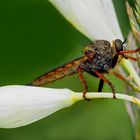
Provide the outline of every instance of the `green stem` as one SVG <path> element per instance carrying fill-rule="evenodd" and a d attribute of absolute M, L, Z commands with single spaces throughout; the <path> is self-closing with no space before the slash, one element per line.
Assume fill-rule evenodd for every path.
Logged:
<path fill-rule="evenodd" d="M 136 124 L 135 128 L 136 126 L 135 131 L 135 136 L 136 140 L 140 140 L 140 124 L 139 126 L 140 122 L 140 113 L 139 111 L 137 118 Z"/>
<path fill-rule="evenodd" d="M 137 73 L 133 66 L 132 65 L 129 60 L 123 59 L 121 62 L 122 64 L 127 70 L 137 85 L 139 90 L 140 90 L 140 78 Z"/>
<path fill-rule="evenodd" d="M 86 96 L 88 99 L 103 98 L 109 98 L 113 99 L 113 93 L 105 93 L 101 92 L 103 93 L 95 92 L 88 92 L 86 95 Z M 117 99 L 122 99 L 123 100 L 130 101 L 140 106 L 140 99 L 137 98 L 133 96 L 125 95 L 127 94 L 116 93 L 115 95 Z M 72 101 L 76 101 L 75 102 L 80 100 L 84 100 L 85 99 L 81 96 L 84 94 L 80 93 L 75 93 L 77 94 L 74 93 L 72 97 Z"/>

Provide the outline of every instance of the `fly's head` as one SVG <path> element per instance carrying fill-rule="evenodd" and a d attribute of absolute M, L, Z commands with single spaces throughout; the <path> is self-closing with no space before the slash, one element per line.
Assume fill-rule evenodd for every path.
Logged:
<path fill-rule="evenodd" d="M 113 44 L 115 47 L 117 54 L 120 54 L 123 58 L 128 59 L 128 57 L 124 54 L 119 53 L 124 50 L 124 46 L 123 45 L 125 44 L 126 40 L 126 38 L 123 42 L 119 39 L 115 39 L 117 40 L 113 41 Z"/>
<path fill-rule="evenodd" d="M 116 39 L 113 43 L 115 47 L 117 52 L 119 53 L 119 52 L 124 50 L 124 46 L 123 45 L 125 44 L 126 40 L 123 42 L 119 39 Z"/>

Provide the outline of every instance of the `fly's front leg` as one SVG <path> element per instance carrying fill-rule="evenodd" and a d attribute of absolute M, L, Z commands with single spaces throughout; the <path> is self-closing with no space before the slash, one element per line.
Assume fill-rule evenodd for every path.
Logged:
<path fill-rule="evenodd" d="M 94 71 L 98 77 L 108 84 L 111 88 L 112 90 L 114 100 L 116 98 L 115 93 L 115 89 L 111 82 L 105 78 L 103 74 L 98 72 L 99 71 Z"/>
<path fill-rule="evenodd" d="M 79 66 L 77 69 L 77 71 L 79 75 L 79 77 L 82 82 L 84 88 L 83 93 L 83 98 L 86 100 L 90 100 L 86 98 L 86 94 L 88 90 L 88 87 L 83 75 L 82 70 Z"/>
<path fill-rule="evenodd" d="M 138 48 L 134 50 L 123 50 L 118 53 L 120 54 L 124 54 L 135 53 L 140 51 L 140 48 Z"/>
<path fill-rule="evenodd" d="M 130 54 L 139 52 L 140 50 L 140 48 L 133 50 L 123 50 L 118 53 L 124 57 L 124 58 L 132 60 L 137 61 L 137 58 L 127 55 L 125 54 Z"/>

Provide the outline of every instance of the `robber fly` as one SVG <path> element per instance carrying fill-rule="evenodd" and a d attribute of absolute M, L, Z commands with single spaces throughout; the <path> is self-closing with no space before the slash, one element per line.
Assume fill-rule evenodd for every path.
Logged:
<path fill-rule="evenodd" d="M 113 69 L 118 63 L 121 59 L 121 58 L 130 59 L 136 61 L 137 59 L 126 54 L 128 54 L 135 53 L 139 51 L 140 51 L 140 48 L 139 48 L 135 50 L 125 50 L 124 48 L 124 44 L 126 41 L 126 39 L 123 43 L 121 40 L 117 39 L 114 42 L 113 40 L 112 46 L 108 41 L 104 40 L 98 40 L 94 41 L 87 45 L 84 49 L 84 56 L 83 56 L 68 63 L 44 74 L 38 77 L 30 83 L 30 85 L 35 86 L 42 86 L 55 81 L 69 75 L 74 75 L 72 74 L 78 73 L 79 75 L 79 77 L 82 82 L 84 90 L 83 91 L 83 96 L 86 100 L 86 92 L 88 91 L 88 87 L 86 82 L 83 76 L 83 72 L 86 72 L 93 76 L 100 78 L 99 86 L 98 88 L 98 92 L 101 92 L 103 87 L 104 82 L 108 84 L 111 88 L 113 94 L 113 98 L 115 98 L 115 89 L 113 85 L 104 75 L 106 73 L 111 73 L 115 75 L 117 77 L 123 80 L 125 80 L 125 79 L 122 75 L 117 73 L 113 71 Z"/>

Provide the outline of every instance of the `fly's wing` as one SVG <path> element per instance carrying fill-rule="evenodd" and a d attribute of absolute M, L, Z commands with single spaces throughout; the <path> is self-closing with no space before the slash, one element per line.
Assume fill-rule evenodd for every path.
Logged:
<path fill-rule="evenodd" d="M 40 76 L 34 80 L 29 84 L 27 85 L 38 86 L 42 86 L 55 81 L 59 79 L 61 79 L 65 77 L 66 76 L 71 75 L 77 72 L 77 69 L 80 63 L 86 59 L 85 56 L 80 58 L 79 58 L 72 61 L 66 64 L 55 69 Z"/>

